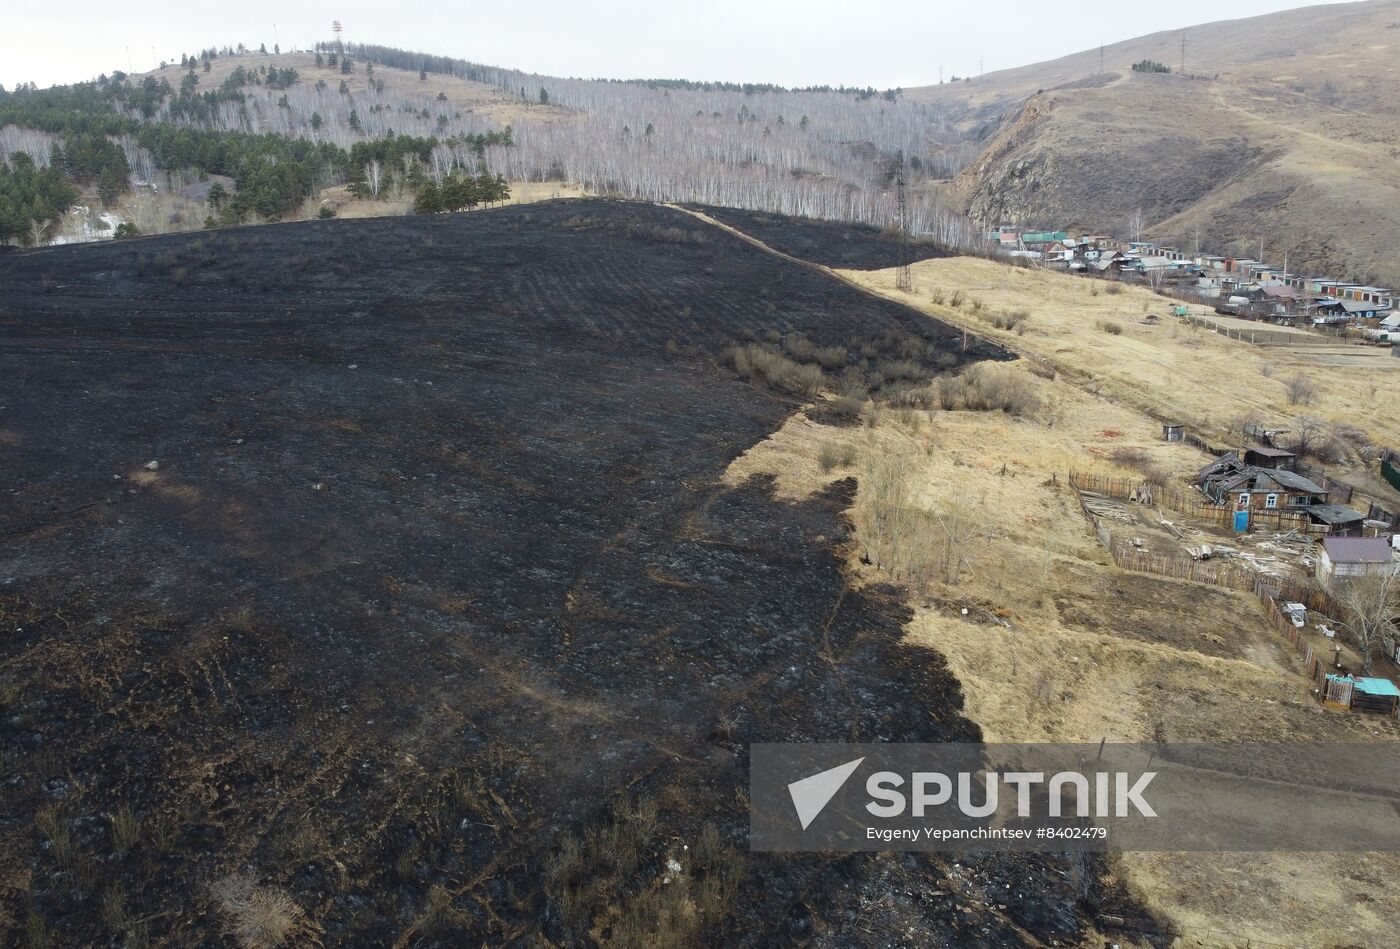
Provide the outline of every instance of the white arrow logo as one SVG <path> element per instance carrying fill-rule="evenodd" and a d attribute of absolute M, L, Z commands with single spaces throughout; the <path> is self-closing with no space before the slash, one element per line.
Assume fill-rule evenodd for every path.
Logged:
<path fill-rule="evenodd" d="M 803 830 L 807 829 L 864 760 L 863 757 L 789 784 L 788 788 Z"/>

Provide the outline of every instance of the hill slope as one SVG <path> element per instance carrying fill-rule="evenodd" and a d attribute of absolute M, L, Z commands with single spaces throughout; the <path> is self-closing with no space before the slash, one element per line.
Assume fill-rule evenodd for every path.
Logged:
<path fill-rule="evenodd" d="M 909 91 L 909 96 L 945 107 L 955 122 L 984 136 L 984 152 L 947 188 L 962 206 L 983 222 L 1040 222 L 1127 234 L 1139 210 L 1148 236 L 1193 246 L 1198 232 L 1204 249 L 1257 254 L 1263 238 L 1265 254 L 1305 269 L 1400 283 L 1400 269 L 1391 250 L 1400 233 L 1400 75 L 1393 65 L 1400 48 L 1400 1 L 1372 2 L 1314 7 L 1143 37 L 1104 48 L 1091 50 L 1054 61 L 992 74 L 978 81 Z M 1168 64 L 1173 74 L 1135 73 L 1131 65 L 1147 58 Z M 1182 35 L 1186 38 L 1185 73 L 1180 72 Z"/>
<path fill-rule="evenodd" d="M 1038 944 L 1075 941 L 1096 861 L 1048 854 L 943 860 L 865 855 L 785 858 L 746 851 L 747 743 L 832 736 L 926 742 L 977 736 L 938 654 L 900 642 L 908 610 L 891 586 L 854 590 L 843 581 L 853 479 L 800 504 L 776 500 L 767 481 L 723 482 L 729 463 L 791 417 L 801 400 L 742 380 L 719 361 L 729 343 L 789 330 L 817 344 L 946 366 L 1003 353 L 940 325 L 665 208 L 584 200 L 449 216 L 308 223 L 6 255 L 1 261 L 0 384 L 0 445 L 19 448 L 0 510 L 1 749 L 8 771 L 0 807 L 0 935 L 30 915 L 62 945 L 90 945 L 131 919 L 159 944 L 214 944 L 239 886 L 257 888 L 302 935 L 328 944 L 589 944 L 589 930 L 656 932 L 657 894 L 697 893 L 675 944 L 769 945 L 802 942 L 815 929 L 843 944 L 893 945 L 914 930 L 926 946 Z M 694 883 L 660 886 L 670 858 L 694 870 Z M 893 892 L 912 894 L 869 921 L 865 909 Z M 965 879 L 996 898 L 950 900 Z M 107 833 L 114 813 L 130 833 Z"/>

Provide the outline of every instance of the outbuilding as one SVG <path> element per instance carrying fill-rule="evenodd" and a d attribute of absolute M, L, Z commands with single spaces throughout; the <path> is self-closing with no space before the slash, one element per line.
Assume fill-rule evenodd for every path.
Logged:
<path fill-rule="evenodd" d="M 1381 575 L 1394 575 L 1396 571 L 1396 560 L 1390 544 L 1386 539 L 1373 537 L 1338 537 L 1328 536 L 1321 541 L 1315 571 L 1318 582 L 1330 593 L 1334 593 L 1346 583 L 1363 577 Z"/>

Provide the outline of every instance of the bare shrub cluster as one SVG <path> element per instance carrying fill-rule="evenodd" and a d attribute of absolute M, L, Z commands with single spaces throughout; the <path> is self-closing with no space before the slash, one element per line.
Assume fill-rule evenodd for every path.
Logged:
<path fill-rule="evenodd" d="M 252 874 L 236 873 L 213 883 L 211 893 L 224 915 L 229 933 L 246 949 L 274 949 L 303 931 L 307 925 L 304 911 L 288 896 L 280 890 L 259 885 Z"/>
<path fill-rule="evenodd" d="M 748 344 L 731 350 L 730 361 L 741 377 L 782 391 L 805 396 L 814 396 L 822 387 L 826 378 L 819 366 L 799 363 L 772 349 L 758 344 Z"/>
<path fill-rule="evenodd" d="M 1300 374 L 1291 377 L 1285 384 L 1286 394 L 1290 405 L 1309 405 L 1315 400 L 1317 393 L 1315 387 L 1307 377 Z"/>
<path fill-rule="evenodd" d="M 873 566 L 917 593 L 926 593 L 934 583 L 957 583 L 966 564 L 968 547 L 974 536 L 974 519 L 967 508 L 956 503 L 930 509 L 920 503 L 916 481 L 917 467 L 908 455 L 878 455 L 869 461 L 862 482 L 856 513 L 858 530 L 866 551 L 865 555 Z"/>
<path fill-rule="evenodd" d="M 1002 311 L 985 318 L 992 325 L 998 329 L 1016 332 L 1018 336 L 1025 333 L 1030 313 L 1024 309 L 1015 309 L 1017 310 Z"/>
<path fill-rule="evenodd" d="M 849 444 L 824 443 L 819 452 L 818 462 L 823 473 L 827 473 L 837 468 L 847 468 L 853 466 L 856 460 L 857 454 L 855 447 Z"/>
<path fill-rule="evenodd" d="M 973 411 L 1001 411 L 1017 417 L 1031 415 L 1041 407 L 1041 400 L 1031 379 L 1006 366 L 979 362 L 955 376 L 946 376 L 938 379 L 933 391 L 939 406 L 945 410 L 961 408 Z"/>

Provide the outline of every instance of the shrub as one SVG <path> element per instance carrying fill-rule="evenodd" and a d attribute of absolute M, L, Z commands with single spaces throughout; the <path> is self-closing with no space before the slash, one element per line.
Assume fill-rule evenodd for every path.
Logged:
<path fill-rule="evenodd" d="M 1311 404 L 1316 396 L 1316 389 L 1308 379 L 1300 374 L 1292 377 L 1285 384 L 1289 403 L 1293 405 L 1304 405 Z"/>
<path fill-rule="evenodd" d="M 865 399 L 852 395 L 843 395 L 834 400 L 830 406 L 830 411 L 835 417 L 844 422 L 853 422 L 860 417 Z"/>
<path fill-rule="evenodd" d="M 1017 332 L 1018 335 L 1023 335 L 1025 331 L 1025 324 L 1030 315 L 1028 311 L 1023 309 L 1000 312 L 991 317 L 991 324 L 999 329 Z"/>
<path fill-rule="evenodd" d="M 213 884 L 211 892 L 225 916 L 229 932 L 244 949 L 269 949 L 282 945 L 302 929 L 304 922 L 304 911 L 282 891 L 258 885 L 250 874 L 234 874 Z"/>
<path fill-rule="evenodd" d="M 730 361 L 740 376 L 778 390 L 805 396 L 815 395 L 822 387 L 826 378 L 819 367 L 795 362 L 780 353 L 756 344 L 749 345 L 732 349 Z"/>
<path fill-rule="evenodd" d="M 961 290 L 957 290 L 951 295 L 950 304 L 953 308 L 960 308 L 967 298 L 965 293 Z"/>
<path fill-rule="evenodd" d="M 1124 291 L 1122 285 L 1116 282 L 1108 282 L 1105 287 L 1105 292 L 1110 295 L 1116 296 L 1121 294 Z"/>
<path fill-rule="evenodd" d="M 960 404 L 970 411 L 1001 411 L 1014 416 L 1028 415 L 1039 408 L 1040 401 L 1030 380 L 1005 366 L 978 364 L 969 368 L 957 377 L 940 379 L 938 398 L 945 410 Z"/>
<path fill-rule="evenodd" d="M 1100 320 L 1097 324 L 1098 328 L 1111 335 L 1121 335 L 1123 331 L 1122 325 L 1116 322 Z"/>
<path fill-rule="evenodd" d="M 937 305 L 943 305 L 947 299 L 945 292 L 939 288 L 934 288 L 929 291 L 930 300 Z"/>
<path fill-rule="evenodd" d="M 844 444 L 826 443 L 821 447 L 818 458 L 819 465 L 823 473 L 827 473 L 836 468 L 843 468 L 852 466 L 856 459 L 856 451 L 854 445 Z"/>

